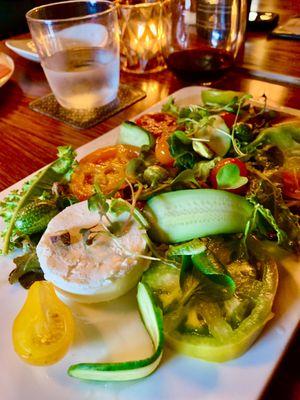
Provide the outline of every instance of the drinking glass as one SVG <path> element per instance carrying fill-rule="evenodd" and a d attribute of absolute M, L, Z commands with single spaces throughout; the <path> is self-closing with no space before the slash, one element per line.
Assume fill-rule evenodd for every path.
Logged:
<path fill-rule="evenodd" d="M 119 36 L 117 10 L 115 4 L 104 0 L 98 1 L 76 0 L 44 5 L 30 10 L 26 15 L 31 34 L 41 60 L 41 64 L 53 93 L 60 104 L 67 109 L 89 109 L 102 106 L 111 102 L 116 99 L 119 85 Z"/>
<path fill-rule="evenodd" d="M 170 53 L 167 59 L 167 66 L 186 79 L 193 78 L 201 78 L 204 80 L 209 80 L 216 79 L 230 68 L 233 64 L 243 40 L 246 26 L 247 16 L 247 7 L 246 0 L 172 0 L 172 36 Z"/>
<path fill-rule="evenodd" d="M 165 58 L 169 49 L 169 44 L 171 28 L 170 7 L 171 0 L 152 1 L 152 0 L 141 2 L 138 0 L 133 3 L 129 0 L 124 0 L 125 4 L 121 1 L 118 8 L 120 29 L 121 45 L 121 67 L 124 71 L 136 73 L 142 73 L 157 72 L 166 68 Z"/>

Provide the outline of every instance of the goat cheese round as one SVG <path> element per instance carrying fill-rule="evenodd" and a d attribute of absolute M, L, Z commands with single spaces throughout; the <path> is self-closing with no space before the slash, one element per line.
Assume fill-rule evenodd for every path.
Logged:
<path fill-rule="evenodd" d="M 37 255 L 46 280 L 51 281 L 57 289 L 75 300 L 82 302 L 92 302 L 107 301 L 123 295 L 136 285 L 141 275 L 148 266 L 149 261 L 139 256 L 146 252 L 147 244 L 144 237 L 145 231 L 134 218 L 128 218 L 130 213 L 126 212 L 113 219 L 114 223 L 118 223 L 124 231 L 119 234 L 113 234 L 110 230 L 110 224 L 107 219 L 96 211 L 89 211 L 87 200 L 68 207 L 54 217 L 50 222 L 37 247 Z"/>

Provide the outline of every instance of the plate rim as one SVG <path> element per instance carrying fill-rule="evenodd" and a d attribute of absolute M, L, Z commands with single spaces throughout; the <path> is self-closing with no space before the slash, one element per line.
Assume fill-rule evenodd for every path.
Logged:
<path fill-rule="evenodd" d="M 31 61 L 35 62 L 40 63 L 40 59 L 37 53 L 38 52 L 31 51 L 30 49 L 26 50 L 17 46 L 15 46 L 11 43 L 12 41 L 17 42 L 32 42 L 33 44 L 33 40 L 30 38 L 26 38 L 22 39 L 9 39 L 5 41 L 5 45 L 12 51 L 19 56 Z"/>
<path fill-rule="evenodd" d="M 0 78 L 0 88 L 10 79 L 13 74 L 15 70 L 15 65 L 13 60 L 10 56 L 3 52 L 0 52 L 0 58 L 3 58 L 5 61 L 5 65 L 9 67 L 11 71 L 6 75 L 4 77 Z"/>

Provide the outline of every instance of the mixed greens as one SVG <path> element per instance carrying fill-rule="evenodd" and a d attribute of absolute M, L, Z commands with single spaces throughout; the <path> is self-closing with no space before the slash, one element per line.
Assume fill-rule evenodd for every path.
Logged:
<path fill-rule="evenodd" d="M 2 253 L 5 255 L 17 249 L 22 248 L 28 253 L 15 259 L 16 269 L 10 274 L 9 281 L 13 283 L 19 280 L 25 287 L 29 287 L 34 280 L 42 278 L 43 274 L 39 267 L 35 251 L 35 247 L 41 235 L 46 228 L 51 219 L 64 208 L 73 203 L 76 199 L 69 192 L 67 186 L 76 163 L 75 159 L 76 154 L 71 146 L 58 147 L 58 159 L 35 175 L 30 181 L 26 182 L 20 190 L 13 190 L 0 204 L 0 215 L 7 226 L 1 234 L 3 240 Z"/>
<path fill-rule="evenodd" d="M 264 106 L 259 108 L 252 105 L 250 95 L 231 91 L 206 90 L 202 92 L 202 105 L 178 106 L 172 97 L 162 106 L 162 112 L 143 116 L 135 122 L 127 121 L 121 127 L 118 154 L 133 145 L 137 156 L 122 162 L 123 175 L 119 174 L 113 190 L 106 192 L 105 179 L 114 173 L 115 165 L 103 171 L 105 178 L 99 179 L 102 161 L 95 161 L 90 157 L 77 165 L 72 147 L 59 148 L 58 160 L 40 172 L 19 191 L 14 191 L 0 203 L 0 214 L 7 225 L 3 234 L 3 255 L 22 247 L 25 253 L 15 259 L 16 268 L 9 276 L 10 283 L 18 281 L 26 287 L 43 277 L 35 251 L 36 244 L 52 218 L 67 206 L 86 198 L 90 210 L 96 210 L 108 220 L 107 234 L 115 241 L 127 230 L 128 219 L 120 224 L 110 220 L 110 214 L 120 215 L 125 211 L 148 231 L 146 237 L 149 253 L 141 256 L 152 262 L 138 286 L 138 302 L 144 323 L 153 341 L 155 354 L 145 360 L 113 364 L 80 364 L 70 367 L 69 375 L 84 379 L 109 380 L 135 379 L 148 375 L 157 367 L 162 355 L 164 337 L 169 344 L 181 352 L 210 361 L 225 361 L 238 356 L 248 349 L 272 315 L 272 306 L 277 287 L 278 277 L 276 261 L 284 255 L 299 253 L 300 236 L 299 221 L 300 177 L 299 167 L 300 153 L 300 122 L 282 122 L 279 116 L 267 109 L 266 97 Z M 101 233 L 86 229 L 82 234 L 87 246 Z M 79 175 L 83 189 L 79 193 L 87 193 L 93 187 L 94 195 L 83 198 L 75 195 Z M 108 147 L 107 152 L 115 156 L 115 150 Z"/>

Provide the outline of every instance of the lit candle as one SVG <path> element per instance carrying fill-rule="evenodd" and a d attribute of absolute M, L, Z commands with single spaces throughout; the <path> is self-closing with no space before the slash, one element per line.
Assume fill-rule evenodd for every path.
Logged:
<path fill-rule="evenodd" d="M 166 42 L 165 36 L 162 24 L 158 24 L 158 21 L 151 20 L 145 23 L 141 22 L 136 22 L 136 35 L 131 36 L 131 38 L 129 46 L 131 51 L 135 52 L 138 57 L 145 58 L 149 58 L 154 57 L 156 53 L 160 52 L 162 48 Z M 132 23 L 133 26 L 133 20 Z"/>
<path fill-rule="evenodd" d="M 171 36 L 168 33 L 170 25 L 170 15 L 166 10 L 166 6 L 169 5 L 169 0 L 164 0 L 160 2 L 135 4 L 133 5 L 121 4 L 119 9 L 121 38 L 121 66 L 124 70 L 139 73 L 163 70 L 166 66 L 163 54 L 164 54 L 167 47 L 168 38 Z"/>

